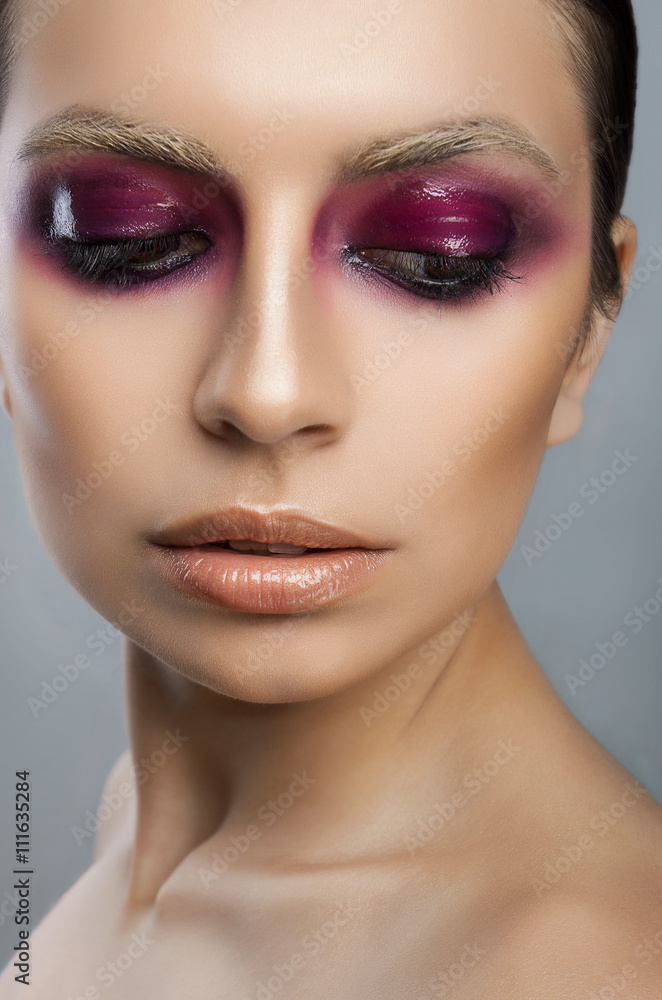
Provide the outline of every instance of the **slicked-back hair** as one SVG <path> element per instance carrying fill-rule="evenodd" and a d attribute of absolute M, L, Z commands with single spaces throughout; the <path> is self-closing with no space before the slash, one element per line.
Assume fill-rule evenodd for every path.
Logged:
<path fill-rule="evenodd" d="M 623 291 L 611 230 L 621 212 L 632 153 L 637 89 L 638 42 L 631 0 L 545 0 L 551 17 L 562 31 L 567 42 L 569 68 L 575 79 L 588 130 L 591 155 L 593 208 L 593 246 L 589 310 L 597 308 L 609 319 L 613 319 L 620 308 Z"/>

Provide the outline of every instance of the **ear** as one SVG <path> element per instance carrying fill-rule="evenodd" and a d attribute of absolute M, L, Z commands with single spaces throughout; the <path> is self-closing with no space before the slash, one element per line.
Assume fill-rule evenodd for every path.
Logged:
<path fill-rule="evenodd" d="M 12 415 L 11 402 L 8 389 L 5 383 L 2 390 L 2 403 L 6 413 L 11 420 Z"/>
<path fill-rule="evenodd" d="M 2 384 L 1 398 L 3 407 L 10 418 L 10 420 L 12 415 L 11 400 L 4 370 L 2 357 L 0 354 L 0 381 Z"/>
<path fill-rule="evenodd" d="M 9 395 L 9 391 L 2 368 L 2 362 L 0 362 L 0 378 L 2 381 L 2 405 L 5 412 L 11 420 L 11 399 Z"/>
<path fill-rule="evenodd" d="M 610 320 L 595 310 L 592 320 L 590 333 L 584 351 L 577 350 L 565 373 L 552 416 L 548 433 L 547 448 L 566 441 L 577 433 L 583 421 L 584 410 L 583 405 L 586 393 L 606 349 L 616 317 Z M 612 235 L 624 293 L 626 291 L 635 262 L 637 247 L 637 234 L 635 224 L 627 217 L 619 216 L 612 228 Z"/>

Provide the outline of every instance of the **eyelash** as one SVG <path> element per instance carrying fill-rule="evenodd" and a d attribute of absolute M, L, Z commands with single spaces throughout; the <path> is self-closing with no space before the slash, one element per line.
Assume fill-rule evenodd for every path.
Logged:
<path fill-rule="evenodd" d="M 162 278 L 185 266 L 204 254 L 211 245 L 211 240 L 201 231 L 162 234 L 148 238 L 101 242 L 79 241 L 64 237 L 50 238 L 45 252 L 65 257 L 63 269 L 73 271 L 77 277 L 85 281 L 120 287 L 139 285 Z M 474 300 L 484 295 L 501 291 L 507 281 L 520 281 L 520 277 L 511 273 L 500 257 L 448 256 L 426 252 L 397 251 L 368 248 L 347 247 L 341 252 L 346 263 L 376 274 L 420 297 L 436 300 L 440 304 L 446 301 Z M 422 267 L 427 270 L 427 279 L 416 272 Z M 394 266 L 387 266 L 384 262 L 390 259 Z M 148 259 L 134 260 L 139 254 Z M 163 267 L 164 258 L 171 258 Z"/>
<path fill-rule="evenodd" d="M 345 262 L 367 272 L 373 272 L 421 297 L 433 299 L 440 303 L 446 301 L 475 300 L 488 293 L 492 294 L 503 290 L 507 281 L 520 281 L 522 277 L 512 274 L 500 256 L 449 256 L 425 252 L 400 251 L 368 248 L 347 247 L 342 251 Z M 427 279 L 416 272 L 422 267 L 427 270 Z M 384 262 L 390 259 L 395 266 L 387 266 Z"/>
<path fill-rule="evenodd" d="M 162 234 L 147 238 L 110 241 L 80 241 L 61 236 L 48 239 L 45 251 L 64 259 L 63 269 L 74 272 L 77 277 L 85 281 L 123 287 L 142 284 L 161 278 L 185 266 L 204 254 L 212 244 L 210 238 L 200 231 Z"/>

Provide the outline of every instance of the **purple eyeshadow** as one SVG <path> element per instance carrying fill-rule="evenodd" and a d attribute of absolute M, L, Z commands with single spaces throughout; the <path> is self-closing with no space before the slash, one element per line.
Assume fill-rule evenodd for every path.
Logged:
<path fill-rule="evenodd" d="M 490 256 L 504 249 L 514 237 L 516 231 L 509 212 L 492 197 L 444 186 L 438 188 L 412 189 L 397 196 L 378 199 L 358 221 L 355 228 L 360 240 L 385 249 L 406 249 L 443 255 Z"/>
<path fill-rule="evenodd" d="M 63 182 L 54 187 L 49 195 L 53 207 L 49 228 L 54 236 L 70 236 L 74 238 L 100 239 L 118 237 L 130 237 L 138 232 L 161 231 L 179 227 L 183 218 L 176 204 L 147 185 L 127 179 L 118 186 L 116 177 L 102 177 L 69 183 Z M 75 232 L 68 232 L 68 221 L 75 228 Z"/>
<path fill-rule="evenodd" d="M 447 257 L 473 257 L 486 259 L 499 255 L 528 269 L 536 261 L 543 261 L 553 252 L 566 228 L 553 208 L 531 215 L 523 210 L 543 188 L 543 183 L 511 175 L 499 166 L 451 163 L 440 167 L 412 168 L 392 175 L 341 186 L 332 191 L 320 210 L 314 227 L 313 252 L 320 261 L 332 262 L 342 247 L 357 247 L 425 253 Z"/>
<path fill-rule="evenodd" d="M 61 280 L 92 283 L 117 290 L 174 289 L 179 282 L 193 281 L 216 272 L 224 282 L 233 272 L 241 255 L 242 221 L 235 193 L 203 176 L 143 162 L 115 154 L 82 154 L 73 164 L 51 159 L 27 174 L 15 213 L 16 223 L 35 264 Z"/>
<path fill-rule="evenodd" d="M 224 194 L 211 198 L 199 195 L 207 179 L 183 174 L 152 164 L 137 164 L 127 157 L 94 155 L 81 158 L 81 162 L 71 167 L 56 165 L 42 170 L 31 180 L 26 200 L 29 227 L 45 235 L 96 240 L 139 238 L 161 232 L 170 232 L 198 228 L 226 228 L 230 220 L 237 221 L 229 200 Z"/>
<path fill-rule="evenodd" d="M 126 155 L 82 153 L 73 164 L 51 159 L 28 174 L 17 213 L 25 240 L 45 268 L 66 267 L 73 280 L 122 281 L 125 286 L 164 277 L 173 282 L 178 266 L 181 278 L 209 272 L 220 262 L 224 281 L 242 259 L 243 214 L 233 185 L 226 190 L 204 176 L 137 161 Z M 422 167 L 336 187 L 320 208 L 312 233 L 312 256 L 335 270 L 341 262 L 360 262 L 363 275 L 368 273 L 359 251 L 368 249 L 428 255 L 438 285 L 447 297 L 471 288 L 495 288 L 501 277 L 526 274 L 553 257 L 569 230 L 553 208 L 534 214 L 522 211 L 543 185 L 514 176 L 498 168 L 454 163 L 440 167 Z M 382 259 L 379 265 L 384 273 L 403 264 Z M 159 273 L 159 256 L 163 257 L 163 272 Z M 134 245 L 153 237 L 146 246 Z M 85 244 L 98 244 L 89 251 Z"/>

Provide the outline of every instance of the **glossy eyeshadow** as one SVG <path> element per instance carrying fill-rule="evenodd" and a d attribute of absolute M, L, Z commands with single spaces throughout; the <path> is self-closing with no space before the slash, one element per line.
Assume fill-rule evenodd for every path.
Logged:
<path fill-rule="evenodd" d="M 220 244 L 236 258 L 236 243 L 240 235 L 239 216 L 233 200 L 225 191 L 211 198 L 201 193 L 210 179 L 118 156 L 84 156 L 73 166 L 52 164 L 36 170 L 28 179 L 21 201 L 20 223 L 23 233 L 39 253 L 43 254 L 45 245 L 58 240 L 104 241 L 141 240 L 160 235 L 195 231 L 207 233 L 212 244 Z M 54 262 L 52 253 L 47 259 L 47 264 Z"/>
<path fill-rule="evenodd" d="M 322 207 L 316 221 L 313 244 L 316 256 L 321 260 L 336 256 L 339 248 L 353 246 L 434 254 L 452 258 L 472 257 L 489 258 L 499 255 L 521 264 L 554 249 L 563 230 L 553 212 L 541 213 L 534 219 L 521 215 L 521 209 L 543 184 L 507 176 L 504 172 L 448 165 L 444 169 L 419 168 L 340 187 L 334 190 Z"/>
<path fill-rule="evenodd" d="M 506 208 L 495 199 L 483 194 L 464 190 L 452 185 L 437 187 L 415 185 L 396 197 L 388 195 L 375 201 L 358 221 L 357 228 L 362 240 L 386 249 L 410 248 L 417 251 L 449 255 L 491 256 L 507 247 L 517 232 Z"/>
<path fill-rule="evenodd" d="M 183 221 L 176 200 L 162 194 L 141 177 L 123 176 L 119 184 L 117 176 L 107 175 L 79 178 L 72 182 L 63 180 L 55 183 L 46 193 L 46 204 L 42 206 L 41 220 L 50 235 L 87 239 L 124 238 L 157 231 L 165 231 L 180 227 Z"/>

